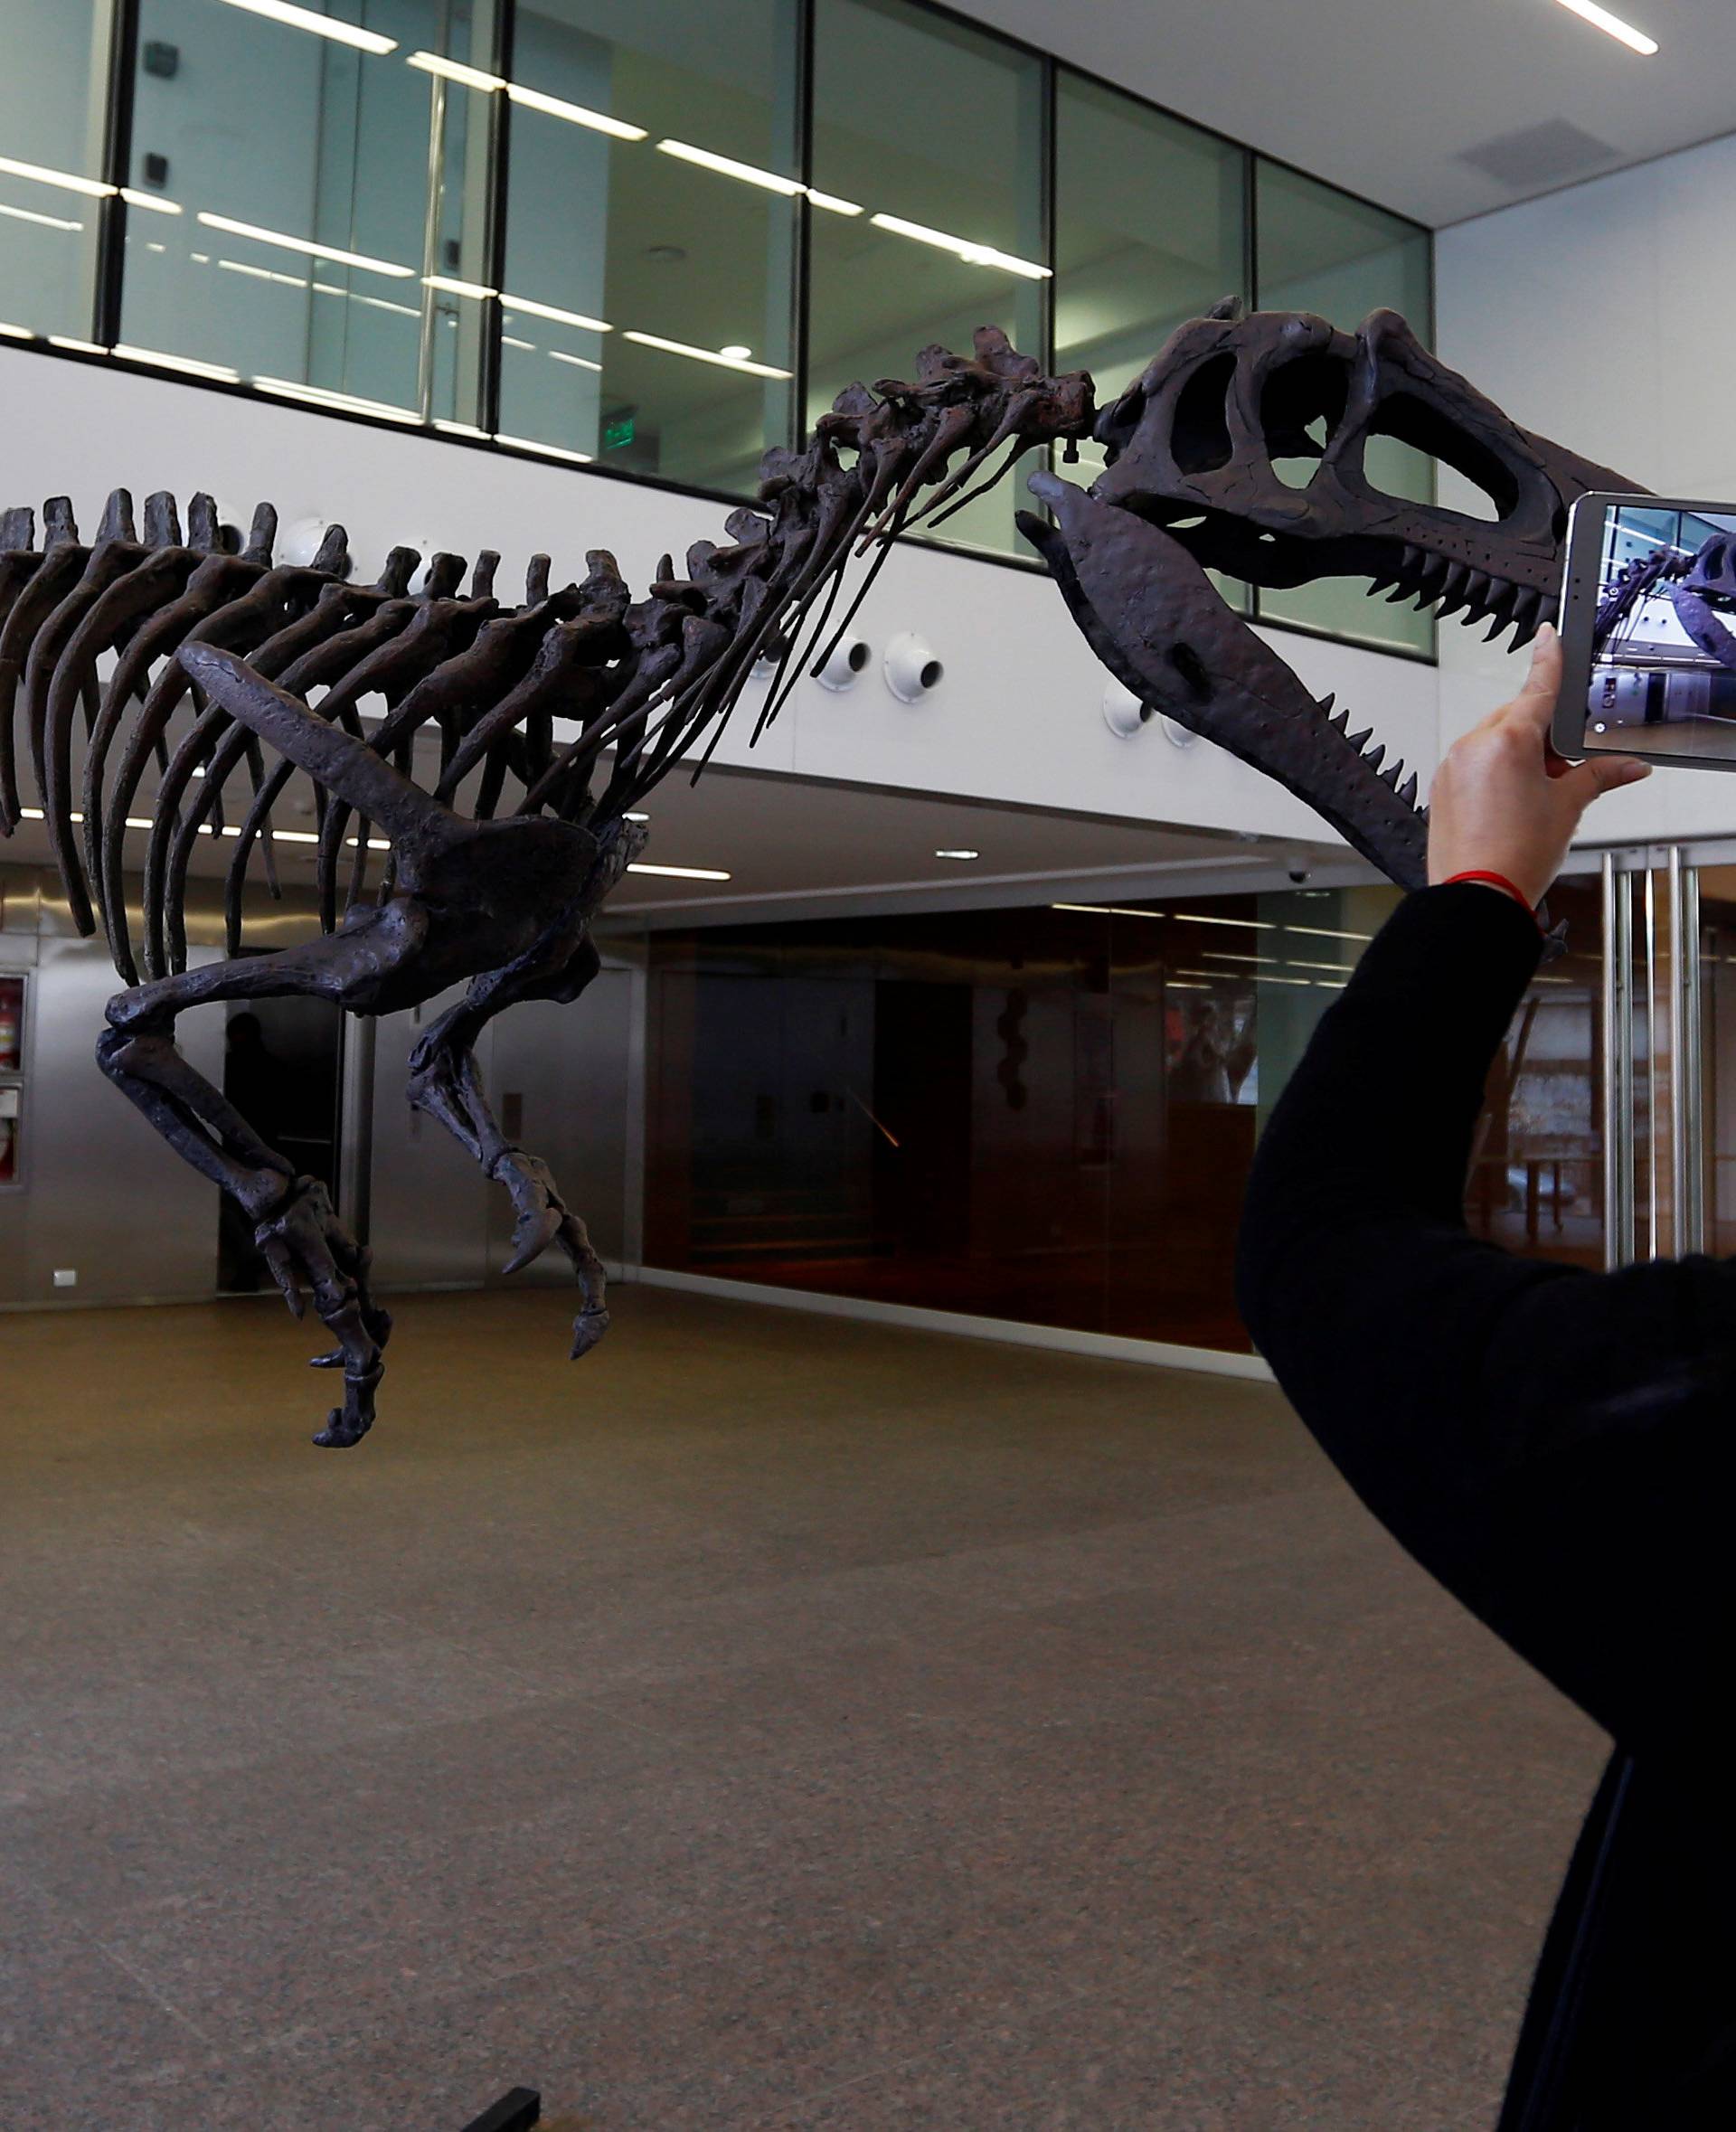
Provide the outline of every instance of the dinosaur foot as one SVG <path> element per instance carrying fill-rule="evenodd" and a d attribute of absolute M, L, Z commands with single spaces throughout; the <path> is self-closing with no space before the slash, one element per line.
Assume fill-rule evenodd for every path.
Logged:
<path fill-rule="evenodd" d="M 330 1353 L 315 1358 L 315 1366 L 344 1370 L 344 1404 L 329 1411 L 326 1425 L 312 1440 L 324 1447 L 347 1448 L 362 1440 L 374 1420 L 374 1392 L 382 1373 L 382 1350 L 391 1329 L 390 1316 L 373 1307 L 365 1283 L 371 1257 L 337 1217 L 325 1186 L 313 1177 L 298 1176 L 275 1211 L 256 1228 L 255 1240 L 294 1316 L 303 1317 L 310 1293 L 316 1313 L 337 1344 Z"/>
<path fill-rule="evenodd" d="M 570 1357 L 576 1360 L 596 1345 L 609 1327 L 609 1315 L 605 1305 L 606 1278 L 602 1263 L 590 1244 L 585 1224 L 562 1201 L 548 1166 L 539 1158 L 517 1148 L 507 1148 L 497 1159 L 492 1174 L 505 1185 L 515 1209 L 513 1254 L 505 1270 L 512 1275 L 532 1263 L 552 1244 L 558 1244 L 572 1266 L 586 1303 L 575 1319 Z"/>

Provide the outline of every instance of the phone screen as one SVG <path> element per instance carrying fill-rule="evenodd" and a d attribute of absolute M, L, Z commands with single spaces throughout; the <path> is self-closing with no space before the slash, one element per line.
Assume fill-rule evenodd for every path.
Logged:
<path fill-rule="evenodd" d="M 1582 747 L 1736 764 L 1736 515 L 1629 501 L 1604 505 L 1598 548 L 1597 609 L 1592 632 Z"/>

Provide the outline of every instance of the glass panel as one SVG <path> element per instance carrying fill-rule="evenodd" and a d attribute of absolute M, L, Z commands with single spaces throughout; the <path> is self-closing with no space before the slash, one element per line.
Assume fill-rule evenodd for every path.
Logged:
<path fill-rule="evenodd" d="M 854 380 L 909 379 L 917 352 L 932 342 L 967 354 L 978 325 L 998 325 L 1021 351 L 1041 358 L 1043 347 L 1043 73 L 1036 58 L 899 0 L 820 0 L 816 18 L 811 234 L 808 425 Z M 1025 552 L 1012 522 L 1024 495 L 1017 476 L 953 516 L 936 537 L 996 552 Z"/>
<path fill-rule="evenodd" d="M 1351 332 L 1374 309 L 1384 307 L 1401 313 L 1422 339 L 1431 338 L 1431 249 L 1428 231 L 1292 171 L 1256 159 L 1256 290 L 1261 309 L 1312 312 Z M 1405 605 L 1370 600 L 1361 580 L 1345 579 L 1259 594 L 1260 613 L 1266 619 L 1290 622 L 1391 648 L 1430 652 L 1434 642 L 1433 618 Z M 1366 471 L 1372 485 L 1394 496 L 1429 503 L 1435 495 L 1433 461 L 1393 438 L 1374 438 L 1367 445 Z M 1306 485 L 1313 461 L 1280 461 L 1278 472 L 1299 486 Z"/>
<path fill-rule="evenodd" d="M 1230 294 L 1247 296 L 1245 152 L 1063 68 L 1057 75 L 1054 324 L 1056 370 L 1092 372 L 1099 404 L 1109 404 L 1141 373 L 1175 329 Z M 1089 440 L 1080 447 L 1080 471 L 1068 476 L 1088 484 L 1104 467 L 1102 448 Z M 1220 579 L 1220 588 L 1240 607 L 1246 603 L 1246 589 Z"/>
<path fill-rule="evenodd" d="M 122 323 L 126 344 L 364 408 L 471 420 L 485 307 L 431 286 L 425 277 L 475 281 L 483 272 L 486 98 L 407 62 L 422 51 L 485 65 L 493 49 L 493 6 L 468 9 L 450 47 L 442 43 L 440 0 L 338 0 L 313 11 L 373 42 L 368 47 L 214 0 L 141 0 L 131 184 L 167 212 L 128 211 Z"/>
<path fill-rule="evenodd" d="M 513 72 L 519 86 L 643 132 L 634 139 L 519 101 L 511 110 L 500 413 L 503 432 L 596 458 L 606 467 L 750 495 L 766 446 L 787 440 L 792 421 L 797 27 L 796 0 L 737 0 L 723 9 L 688 0 L 547 0 L 517 8 Z"/>
<path fill-rule="evenodd" d="M 1548 894 L 1551 917 L 1567 922 L 1567 952 L 1540 969 L 1521 1003 L 1492 1068 L 1474 1141 L 1465 1203 L 1471 1228 L 1518 1254 L 1601 1269 L 1605 1259 L 1602 1119 L 1603 1083 L 1601 887 L 1596 879 L 1559 880 Z"/>
<path fill-rule="evenodd" d="M 80 189 L 79 181 L 101 181 L 105 131 L 107 42 L 110 0 L 11 0 L 0 20 L 5 55 L 0 69 L 0 157 L 13 167 L 0 170 L 0 322 L 30 332 L 87 340 L 92 332 L 100 198 Z"/>
<path fill-rule="evenodd" d="M 20 1157 L 18 1139 L 22 1102 L 25 981 L 22 976 L 0 975 L 0 1189 L 17 1183 Z"/>
<path fill-rule="evenodd" d="M 1699 1157 L 1703 1167 L 1704 1248 L 1721 1258 L 1736 1252 L 1736 866 L 1700 868 L 1700 991 L 1703 1130 Z"/>
<path fill-rule="evenodd" d="M 1017 1320 L 1245 1350 L 1231 1293 L 1234 1234 L 1259 1125 L 1318 1013 L 1335 993 L 1397 891 L 1382 889 L 1187 900 L 1147 908 L 1030 908 L 710 930 L 652 940 L 646 1259 L 656 1265 Z"/>

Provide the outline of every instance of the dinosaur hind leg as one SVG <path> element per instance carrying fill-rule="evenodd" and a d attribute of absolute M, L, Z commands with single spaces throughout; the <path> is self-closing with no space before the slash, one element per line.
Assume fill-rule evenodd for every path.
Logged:
<path fill-rule="evenodd" d="M 256 1241 L 295 1316 L 303 1316 L 306 1290 L 336 1345 L 316 1365 L 344 1369 L 344 1398 L 313 1440 L 324 1446 L 346 1447 L 357 1443 L 372 1425 L 391 1318 L 373 1303 L 368 1284 L 369 1255 L 337 1216 L 323 1184 L 297 1171 L 176 1049 L 175 1022 L 186 1008 L 209 1002 L 288 995 L 324 996 L 342 1005 L 353 985 L 359 934 L 378 934 L 368 976 L 376 982 L 382 966 L 408 953 L 404 929 L 382 921 L 277 954 L 210 965 L 127 990 L 111 1000 L 97 1053 L 99 1068 L 146 1116 L 182 1157 L 235 1200 L 253 1222 Z"/>

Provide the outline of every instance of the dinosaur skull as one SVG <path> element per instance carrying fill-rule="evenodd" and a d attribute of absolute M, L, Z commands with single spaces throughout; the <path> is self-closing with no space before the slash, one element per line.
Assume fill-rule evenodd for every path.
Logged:
<path fill-rule="evenodd" d="M 1736 538 L 1725 536 L 1710 538 L 1695 553 L 1683 580 L 1684 589 L 1708 599 L 1736 603 Z"/>
<path fill-rule="evenodd" d="M 1055 514 L 1053 526 L 1023 514 L 1021 527 L 1044 554 L 1098 656 L 1146 703 L 1208 737 L 1290 788 L 1392 878 L 1411 886 L 1422 878 L 1425 835 L 1413 778 L 1401 787 L 1396 760 L 1382 772 L 1384 750 L 1310 697 L 1288 666 L 1215 592 L 1208 568 L 1274 590 L 1339 576 L 1365 576 L 1371 589 L 1528 639 L 1558 590 L 1569 507 L 1586 490 L 1636 486 L 1522 429 L 1429 353 L 1397 314 L 1377 310 L 1354 335 L 1307 314 L 1253 313 L 1232 298 L 1180 329 L 1095 426 L 1109 465 L 1088 493 L 1042 472 L 1029 485 Z M 1369 441 L 1395 438 L 1465 476 L 1486 497 L 1486 517 L 1383 490 L 1370 467 Z M 1314 462 L 1299 485 L 1284 468 Z"/>

